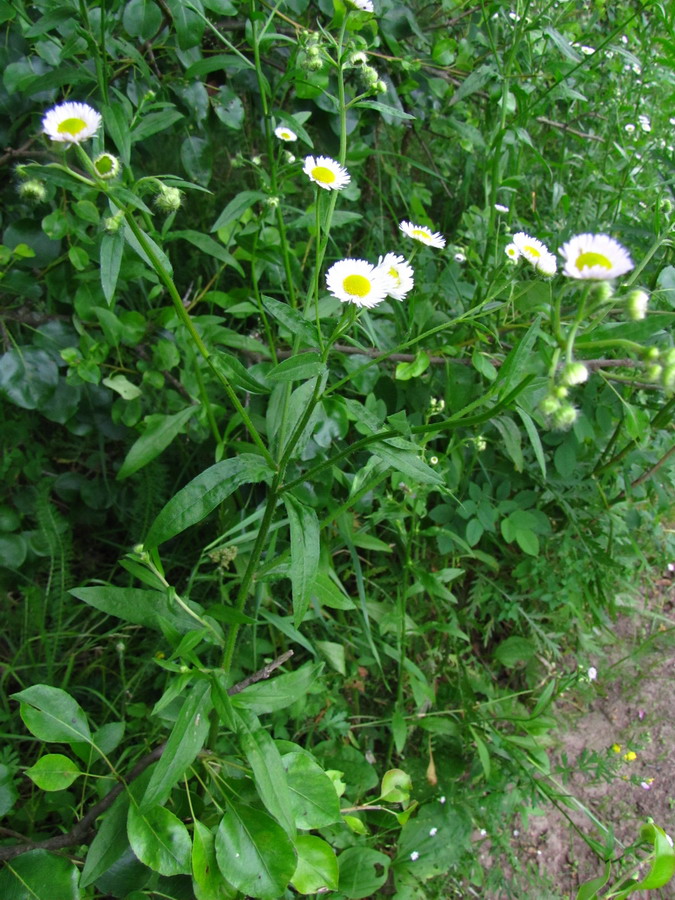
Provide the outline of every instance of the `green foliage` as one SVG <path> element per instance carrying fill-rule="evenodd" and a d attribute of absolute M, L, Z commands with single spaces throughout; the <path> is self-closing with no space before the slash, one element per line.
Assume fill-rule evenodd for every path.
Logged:
<path fill-rule="evenodd" d="M 10 898 L 276 898 L 334 892 L 338 898 L 427 898 L 444 879 L 501 891 L 500 873 L 481 871 L 471 834 L 543 801 L 561 805 L 564 795 L 550 761 L 556 697 L 582 680 L 573 658 L 585 658 L 616 615 L 615 587 L 649 562 L 659 523 L 673 513 L 672 413 L 675 402 L 672 97 L 673 63 L 666 6 L 487 5 L 364 3 L 293 0 L 272 6 L 228 0 L 55 4 L 3 3 L 2 165 L 17 165 L 2 191 L 0 265 L 3 311 L 0 393 L 3 399 L 0 577 L 7 607 L 3 731 L 14 741 L 0 763 L 0 809 L 10 823 L 1 847 L 0 895 Z M 675 865 L 666 832 L 649 823 L 637 848 L 651 868 L 610 870 L 580 888 L 579 897 L 621 896 L 666 885 Z M 615 235 L 635 261 L 609 280 L 553 274 L 547 254 L 579 234 Z M 87 103 L 103 119 L 85 140 L 62 141 L 87 113 L 74 109 L 56 136 L 42 117 L 65 101 Z M 568 272 L 583 257 L 608 271 L 618 250 L 591 244 L 568 254 Z M 339 191 L 320 179 L 340 166 L 350 175 Z M 607 759 L 584 757 L 579 764 L 614 777 Z M 603 865 L 614 850 L 588 836 Z M 16 835 L 48 842 L 42 850 L 20 845 Z M 58 747 L 46 754 L 26 734 Z M 410 221 L 419 242 L 397 226 Z"/>

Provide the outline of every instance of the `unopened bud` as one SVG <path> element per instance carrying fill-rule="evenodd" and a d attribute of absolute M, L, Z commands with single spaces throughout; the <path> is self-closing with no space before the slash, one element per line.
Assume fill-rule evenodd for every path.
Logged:
<path fill-rule="evenodd" d="M 372 66 L 364 65 L 361 70 L 360 75 L 361 78 L 366 85 L 373 88 L 379 79 L 379 74 Z"/>
<path fill-rule="evenodd" d="M 669 390 L 675 388 L 675 365 L 671 365 L 663 368 L 662 378 L 662 382 L 665 388 Z"/>
<path fill-rule="evenodd" d="M 649 300 L 649 296 L 646 291 L 639 289 L 634 289 L 627 296 L 627 310 L 630 319 L 634 321 L 645 319 Z"/>
<path fill-rule="evenodd" d="M 364 66 L 367 62 L 367 57 L 365 53 L 361 51 L 356 51 L 358 52 L 353 53 L 349 60 L 349 64 L 353 67 Z"/>
<path fill-rule="evenodd" d="M 648 361 L 654 361 L 658 360 L 660 356 L 660 350 L 656 347 L 650 347 L 646 349 L 644 355 L 644 359 Z"/>
<path fill-rule="evenodd" d="M 675 348 L 671 348 L 663 353 L 662 360 L 664 366 L 675 366 Z"/>
<path fill-rule="evenodd" d="M 168 213 L 177 211 L 181 205 L 181 194 L 180 190 L 174 187 L 169 187 L 161 183 L 159 191 L 155 198 L 155 204 L 161 210 Z"/>
<path fill-rule="evenodd" d="M 569 392 L 567 387 L 563 385 L 559 385 L 555 387 L 553 392 L 556 397 L 561 400 L 566 398 Z"/>
<path fill-rule="evenodd" d="M 305 66 L 308 71 L 320 71 L 323 67 L 323 62 L 320 58 L 312 56 L 308 56 L 305 62 Z"/>
<path fill-rule="evenodd" d="M 544 397 L 540 403 L 541 412 L 546 416 L 551 416 L 558 411 L 561 405 L 559 399 L 551 394 L 549 394 Z"/>
<path fill-rule="evenodd" d="M 319 58 L 320 54 L 320 47 L 314 44 L 307 47 L 306 51 L 309 58 L 314 59 Z"/>
<path fill-rule="evenodd" d="M 663 366 L 656 364 L 647 367 L 645 372 L 647 380 L 655 383 L 660 381 L 663 371 Z"/>
<path fill-rule="evenodd" d="M 111 234 L 117 233 L 120 229 L 124 220 L 124 214 L 120 212 L 103 220 L 103 227 L 106 233 Z"/>
<path fill-rule="evenodd" d="M 117 157 L 109 153 L 105 152 L 94 158 L 93 165 L 99 177 L 105 180 L 111 179 L 117 176 L 120 170 L 120 163 Z"/>
<path fill-rule="evenodd" d="M 580 362 L 570 363 L 564 367 L 561 379 L 563 385 L 570 386 L 578 385 L 587 381 L 589 376 L 588 368 Z"/>
<path fill-rule="evenodd" d="M 251 157 L 251 163 L 256 166 L 260 166 L 262 163 L 262 158 L 258 155 L 254 155 L 256 156 Z"/>
<path fill-rule="evenodd" d="M 43 182 L 36 179 L 30 179 L 21 183 L 17 189 L 22 199 L 34 203 L 41 203 L 46 199 L 47 193 L 46 188 Z"/>
<path fill-rule="evenodd" d="M 281 199 L 277 196 L 268 196 L 265 201 L 265 203 L 269 208 L 274 209 L 278 207 Z"/>
<path fill-rule="evenodd" d="M 295 162 L 296 158 L 292 153 L 288 151 L 284 151 L 283 156 L 284 159 L 287 164 L 291 164 Z"/>
<path fill-rule="evenodd" d="M 578 412 L 576 408 L 569 404 L 564 404 L 560 409 L 555 412 L 552 418 L 553 427 L 559 430 L 569 430 L 578 418 Z"/>
<path fill-rule="evenodd" d="M 373 90 L 377 93 L 382 94 L 387 93 L 388 89 L 386 83 L 382 80 L 378 80 L 374 86 L 373 85 Z"/>
<path fill-rule="evenodd" d="M 673 204 L 671 200 L 667 197 L 662 199 L 660 204 L 660 208 L 664 213 L 668 213 L 672 212 L 673 208 Z"/>
<path fill-rule="evenodd" d="M 614 291 L 613 286 L 607 281 L 598 281 L 594 287 L 594 294 L 597 301 L 602 303 L 607 302 L 613 297 Z"/>

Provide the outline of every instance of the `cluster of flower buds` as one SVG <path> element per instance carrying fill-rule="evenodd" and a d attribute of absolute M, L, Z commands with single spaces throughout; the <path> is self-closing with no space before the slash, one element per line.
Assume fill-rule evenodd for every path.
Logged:
<path fill-rule="evenodd" d="M 569 430 L 574 424 L 578 417 L 578 410 L 568 401 L 569 389 L 565 384 L 559 384 L 552 388 L 540 403 L 540 409 L 549 422 L 553 429 L 562 431 Z"/>
<path fill-rule="evenodd" d="M 355 51 L 349 56 L 347 64 L 348 66 L 357 70 L 358 76 L 364 87 L 367 91 L 371 91 L 375 93 L 387 93 L 387 84 L 381 79 L 377 70 L 368 63 L 367 55 L 362 51 Z"/>
<path fill-rule="evenodd" d="M 299 57 L 299 65 L 308 72 L 319 71 L 323 68 L 324 64 L 320 42 L 320 37 L 317 33 L 305 31 L 301 34 L 302 44 L 302 51 Z"/>
<path fill-rule="evenodd" d="M 159 181 L 159 188 L 154 200 L 155 204 L 160 211 L 168 213 L 175 212 L 181 207 L 182 195 L 178 188 L 167 186 Z"/>

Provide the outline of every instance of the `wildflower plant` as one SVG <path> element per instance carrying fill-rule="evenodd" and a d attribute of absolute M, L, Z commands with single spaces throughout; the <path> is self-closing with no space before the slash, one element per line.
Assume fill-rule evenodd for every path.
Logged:
<path fill-rule="evenodd" d="M 559 668 L 575 637 L 606 621 L 612 601 L 595 594 L 614 568 L 610 544 L 628 526 L 611 504 L 641 486 L 642 445 L 653 439 L 649 472 L 666 468 L 665 431 L 673 409 L 675 358 L 663 312 L 673 279 L 649 268 L 670 246 L 665 226 L 650 245 L 617 214 L 589 234 L 562 192 L 537 175 L 526 206 L 522 175 L 503 169 L 529 148 L 519 110 L 532 94 L 518 91 L 525 18 L 481 21 L 481 38 L 505 42 L 496 118 L 464 114 L 464 104 L 495 102 L 492 64 L 452 94 L 454 80 L 428 74 L 454 65 L 454 49 L 429 17 L 446 13 L 411 7 L 409 48 L 371 0 L 336 2 L 333 19 L 320 7 L 236 8 L 242 32 L 223 26 L 224 4 L 128 4 L 99 16 L 82 6 L 76 34 L 57 17 L 5 19 L 15 49 L 46 28 L 35 57 L 52 69 L 79 53 L 71 97 L 36 110 L 48 79 L 14 62 L 5 69 L 6 95 L 25 105 L 11 132 L 37 124 L 11 193 L 18 224 L 6 227 L 0 269 L 10 308 L 0 384 L 8 408 L 6 476 L 14 506 L 0 505 L 0 546 L 12 577 L 20 571 L 42 602 L 40 640 L 22 631 L 7 677 L 12 693 L 5 709 L 31 765 L 0 761 L 0 795 L 17 825 L 3 837 L 0 896 L 23 890 L 84 898 L 144 892 L 263 900 L 335 892 L 353 900 L 390 890 L 416 897 L 439 872 L 478 878 L 471 835 L 502 819 L 505 795 L 522 808 L 559 796 L 547 752 L 554 699 L 579 677 Z M 654 861 L 670 860 L 658 825 L 645 834 Z M 640 141 L 659 129 L 655 116 L 640 120 Z M 569 602 L 561 607 L 557 570 L 570 581 Z M 43 442 L 33 456 L 24 449 L 30 433 Z M 456 47 L 469 48 L 479 15 Z M 541 586 L 536 609 L 524 579 Z M 41 847 L 18 838 L 32 827 Z M 52 793 L 63 817 L 56 834 Z M 591 509 L 589 483 L 603 495 Z M 484 135 L 473 122 L 496 122 Z"/>

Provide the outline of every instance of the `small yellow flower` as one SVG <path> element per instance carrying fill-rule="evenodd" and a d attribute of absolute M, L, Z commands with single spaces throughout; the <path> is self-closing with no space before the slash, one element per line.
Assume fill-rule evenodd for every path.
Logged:
<path fill-rule="evenodd" d="M 627 762 L 631 762 L 635 760 L 637 758 L 637 754 L 633 751 L 628 751 L 627 753 L 623 755 L 623 759 L 627 761 Z"/>
<path fill-rule="evenodd" d="M 621 752 L 622 748 L 618 743 L 614 743 L 611 748 L 613 752 L 617 754 Z"/>

